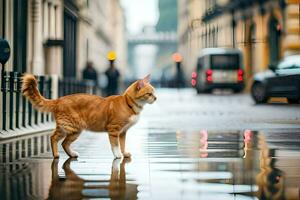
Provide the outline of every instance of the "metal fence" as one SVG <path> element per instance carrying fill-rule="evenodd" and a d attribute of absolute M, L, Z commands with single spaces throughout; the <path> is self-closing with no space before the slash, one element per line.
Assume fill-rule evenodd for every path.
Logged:
<path fill-rule="evenodd" d="M 1 122 L 1 126 L 0 130 L 3 131 L 14 130 L 19 128 L 23 128 L 34 125 L 38 125 L 46 122 L 53 121 L 49 113 L 42 113 L 36 110 L 32 107 L 31 103 L 22 96 L 21 87 L 21 73 L 15 72 L 8 72 L 4 71 L 2 75 L 1 86 L 1 99 L 2 103 Z M 40 89 L 41 94 L 47 98 L 51 98 L 52 94 L 52 81 L 51 77 L 43 76 L 37 76 L 39 91 Z"/>
<path fill-rule="evenodd" d="M 95 83 L 95 82 L 87 80 L 79 80 L 72 78 L 65 78 L 59 80 L 58 89 L 58 95 L 59 97 L 71 94 L 78 93 L 85 93 L 101 95 L 101 90 Z"/>
<path fill-rule="evenodd" d="M 9 72 L 3 71 L 1 77 L 1 87 L 0 100 L 1 104 L 0 123 L 0 132 L 5 131 L 12 131 L 17 130 L 21 128 L 31 127 L 37 125 L 41 125 L 53 121 L 53 118 L 50 113 L 46 113 L 40 112 L 32 107 L 31 103 L 22 95 L 21 88 L 21 78 L 22 74 L 18 72 Z M 38 83 L 38 87 L 42 95 L 46 98 L 51 99 L 57 95 L 53 95 L 53 91 L 58 93 L 58 97 L 64 96 L 69 94 L 80 93 L 101 94 L 101 89 L 92 81 L 81 81 L 74 79 L 67 78 L 58 80 L 58 88 L 54 88 L 56 84 L 55 85 L 53 81 L 56 79 L 52 79 L 51 76 L 36 76 Z"/>

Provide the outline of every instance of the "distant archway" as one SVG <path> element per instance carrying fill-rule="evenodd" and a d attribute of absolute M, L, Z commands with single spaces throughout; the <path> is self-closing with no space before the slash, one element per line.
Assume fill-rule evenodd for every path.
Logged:
<path fill-rule="evenodd" d="M 268 27 L 269 33 L 268 37 L 269 49 L 269 63 L 274 65 L 275 64 L 279 61 L 280 53 L 280 38 L 281 26 L 276 18 L 272 15 L 269 21 Z"/>

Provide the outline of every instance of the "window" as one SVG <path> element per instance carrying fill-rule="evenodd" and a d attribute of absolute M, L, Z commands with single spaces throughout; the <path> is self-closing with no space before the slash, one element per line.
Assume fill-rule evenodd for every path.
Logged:
<path fill-rule="evenodd" d="M 211 69 L 239 69 L 239 55 L 237 54 L 229 54 L 227 55 L 212 55 L 211 58 Z"/>
<path fill-rule="evenodd" d="M 300 56 L 298 55 L 294 55 L 296 56 L 290 56 L 286 58 L 281 62 L 278 64 L 278 68 L 281 69 L 296 68 L 300 68 Z"/>
<path fill-rule="evenodd" d="M 203 70 L 204 62 L 204 57 L 202 57 L 198 59 L 197 64 L 197 72 L 199 72 L 202 68 Z"/>

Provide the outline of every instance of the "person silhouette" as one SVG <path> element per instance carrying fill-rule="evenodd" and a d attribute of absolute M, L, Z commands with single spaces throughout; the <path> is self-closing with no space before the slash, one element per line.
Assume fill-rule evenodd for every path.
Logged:
<path fill-rule="evenodd" d="M 94 82 L 95 86 L 97 85 L 98 81 L 98 75 L 96 70 L 93 65 L 93 62 L 89 61 L 86 64 L 86 66 L 84 70 L 83 71 L 83 76 L 82 76 L 84 80 L 92 80 Z"/>
<path fill-rule="evenodd" d="M 118 94 L 119 80 L 120 74 L 118 70 L 118 69 L 115 68 L 114 64 L 114 60 L 110 60 L 110 64 L 109 68 L 105 71 L 105 75 L 107 76 L 108 83 L 106 89 L 106 95 L 109 96 Z"/>

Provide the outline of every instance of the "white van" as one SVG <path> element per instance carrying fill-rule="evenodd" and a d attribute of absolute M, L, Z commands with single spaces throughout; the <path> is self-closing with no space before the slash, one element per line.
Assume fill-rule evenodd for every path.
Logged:
<path fill-rule="evenodd" d="M 243 60 L 241 51 L 237 49 L 229 48 L 206 48 L 202 49 L 197 59 L 197 65 L 195 70 L 192 75 L 192 84 L 196 89 L 198 93 L 205 92 L 211 92 L 213 89 L 220 88 L 220 89 L 227 88 L 231 89 L 235 92 L 241 92 L 244 88 L 244 79 Z"/>

